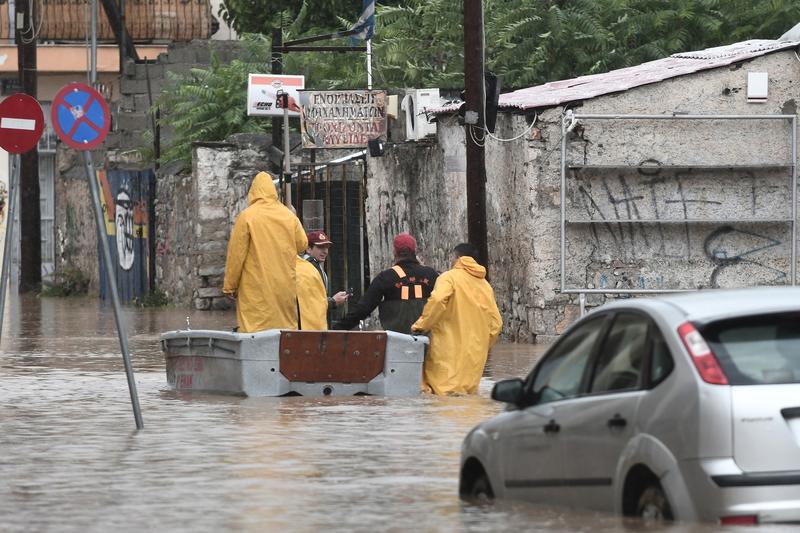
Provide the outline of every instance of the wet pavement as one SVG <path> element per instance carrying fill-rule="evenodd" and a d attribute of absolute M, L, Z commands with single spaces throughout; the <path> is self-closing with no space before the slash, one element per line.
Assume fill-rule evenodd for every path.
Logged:
<path fill-rule="evenodd" d="M 694 532 L 743 530 L 695 524 L 654 526 L 609 515 L 507 502 L 484 507 L 462 504 L 457 497 L 459 449 L 464 435 L 478 422 L 500 411 L 501 406 L 487 398 L 494 381 L 527 373 L 544 348 L 525 345 L 499 345 L 493 350 L 478 397 L 350 398 L 249 398 L 177 392 L 167 387 L 158 336 L 161 331 L 185 328 L 188 313 L 192 328 L 226 329 L 233 325 L 235 315 L 170 309 L 125 311 L 145 429 L 136 432 L 111 309 L 92 299 L 10 298 L 0 350 L 0 531 L 229 531 L 504 531 L 509 530 L 575 532 L 647 531 Z M 746 531 L 782 531 L 764 527 Z"/>

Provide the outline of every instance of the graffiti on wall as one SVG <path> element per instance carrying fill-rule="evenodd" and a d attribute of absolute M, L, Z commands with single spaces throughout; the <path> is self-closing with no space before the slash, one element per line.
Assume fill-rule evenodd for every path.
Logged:
<path fill-rule="evenodd" d="M 110 244 L 118 288 L 122 299 L 127 301 L 143 296 L 148 289 L 149 265 L 148 227 L 149 223 L 148 206 L 148 185 L 153 176 L 151 171 L 98 170 L 97 177 L 101 192 L 101 201 L 106 229 L 106 235 Z M 101 295 L 105 296 L 105 276 L 101 275 Z"/>
<path fill-rule="evenodd" d="M 596 275 L 587 268 L 587 279 L 595 278 L 598 288 L 664 288 L 664 272 L 653 271 L 653 265 L 703 264 L 707 286 L 718 287 L 724 278 L 734 285 L 746 278 L 758 283 L 777 284 L 789 282 L 786 270 L 788 249 L 784 244 L 790 234 L 791 196 L 788 176 L 751 170 L 738 170 L 734 177 L 727 168 L 720 171 L 703 170 L 700 175 L 688 169 L 661 169 L 659 161 L 649 160 L 642 165 L 652 164 L 654 168 L 639 168 L 636 175 L 627 170 L 611 174 L 605 169 L 600 173 L 575 172 L 570 191 L 571 202 L 567 216 L 568 222 L 579 222 L 570 228 L 587 228 L 593 242 L 589 260 L 591 264 L 600 265 L 600 256 L 613 257 L 613 265 Z"/>

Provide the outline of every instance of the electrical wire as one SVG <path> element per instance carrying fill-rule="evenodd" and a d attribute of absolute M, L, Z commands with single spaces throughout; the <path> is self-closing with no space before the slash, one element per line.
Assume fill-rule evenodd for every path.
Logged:
<path fill-rule="evenodd" d="M 468 129 L 469 133 L 471 139 L 474 144 L 480 147 L 485 147 L 486 143 L 485 138 L 485 134 L 483 139 L 478 139 L 475 134 L 475 130 L 478 129 L 475 125 L 471 125 Z"/>
<path fill-rule="evenodd" d="M 29 27 L 22 32 L 20 32 L 20 39 L 23 44 L 30 44 L 36 41 L 40 33 L 45 18 L 43 11 L 43 0 L 39 0 L 39 20 L 36 30 L 34 31 L 31 21 L 34 21 L 33 12 L 33 3 L 29 3 L 28 8 Z M 33 31 L 32 37 L 28 38 L 23 35 L 29 31 Z"/>
<path fill-rule="evenodd" d="M 499 142 L 511 142 L 519 139 L 524 136 L 532 130 L 537 121 L 538 117 L 538 113 L 535 113 L 534 118 L 530 125 L 520 134 L 510 138 L 501 138 L 488 131 L 486 128 L 486 135 L 495 140 Z"/>

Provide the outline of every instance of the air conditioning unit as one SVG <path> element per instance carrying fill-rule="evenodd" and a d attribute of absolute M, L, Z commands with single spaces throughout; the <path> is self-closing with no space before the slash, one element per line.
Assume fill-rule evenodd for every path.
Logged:
<path fill-rule="evenodd" d="M 436 134 L 437 128 L 436 123 L 428 123 L 425 109 L 440 106 L 440 92 L 438 88 L 432 89 L 412 89 L 408 90 L 406 95 L 401 102 L 401 110 L 405 112 L 406 140 L 420 140 L 427 136 Z"/>

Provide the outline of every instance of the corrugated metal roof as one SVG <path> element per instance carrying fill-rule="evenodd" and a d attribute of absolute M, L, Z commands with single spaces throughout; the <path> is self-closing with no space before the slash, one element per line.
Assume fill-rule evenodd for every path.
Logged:
<path fill-rule="evenodd" d="M 557 106 L 566 103 L 622 91 L 684 75 L 725 66 L 780 50 L 800 46 L 798 41 L 752 40 L 698 51 L 675 54 L 669 57 L 605 73 L 552 82 L 500 95 L 498 106 L 502 109 L 519 110 Z M 433 115 L 457 111 L 459 106 L 456 102 L 444 106 L 426 110 Z"/>

